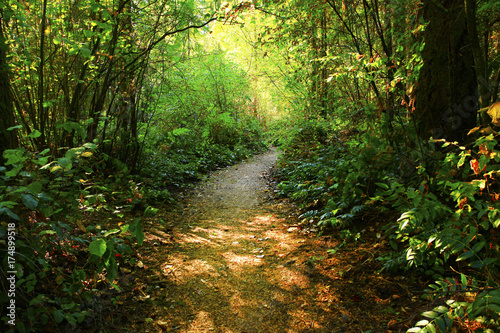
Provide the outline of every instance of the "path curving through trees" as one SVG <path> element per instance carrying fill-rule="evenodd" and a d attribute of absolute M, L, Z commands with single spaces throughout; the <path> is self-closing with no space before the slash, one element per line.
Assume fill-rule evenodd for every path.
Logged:
<path fill-rule="evenodd" d="M 276 161 L 277 152 L 273 150 L 242 163 L 213 173 L 185 202 L 182 210 L 171 214 L 160 214 L 160 218 L 151 220 L 147 227 L 146 240 L 140 256 L 141 262 L 128 278 L 123 278 L 119 284 L 128 283 L 129 293 L 120 297 L 122 328 L 130 331 L 159 332 L 356 332 L 388 326 L 376 304 L 371 304 L 362 294 L 369 284 L 359 285 L 349 272 L 361 268 L 368 258 L 357 258 L 360 254 L 354 250 L 349 252 L 345 258 L 325 256 L 327 249 L 340 245 L 335 238 L 310 235 L 292 225 L 294 208 L 288 201 L 274 199 L 266 181 L 270 169 Z M 373 283 L 387 292 L 387 298 L 400 291 L 398 287 L 374 278 Z"/>

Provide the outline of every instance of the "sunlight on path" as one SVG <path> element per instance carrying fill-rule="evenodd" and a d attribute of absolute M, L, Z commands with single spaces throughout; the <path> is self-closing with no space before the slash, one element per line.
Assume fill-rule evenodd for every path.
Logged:
<path fill-rule="evenodd" d="M 272 151 L 238 165 L 214 173 L 190 201 L 183 214 L 184 223 L 175 235 L 176 241 L 164 256 L 165 260 L 161 265 L 163 277 L 169 282 L 165 289 L 167 306 L 158 310 L 156 317 L 166 331 L 189 332 L 297 332 L 310 329 L 320 332 L 324 315 L 315 304 L 310 304 L 310 299 L 316 297 L 309 278 L 305 273 L 294 267 L 295 262 L 290 258 L 291 253 L 300 248 L 302 241 L 282 227 L 286 220 L 278 216 L 284 208 L 282 203 L 266 201 L 268 190 L 264 176 L 276 161 L 277 153 Z"/>
<path fill-rule="evenodd" d="M 280 215 L 290 209 L 286 202 L 270 201 L 265 176 L 276 160 L 277 152 L 271 151 L 238 165 L 214 173 L 188 203 L 184 210 L 178 229 L 174 234 L 175 242 L 161 253 L 160 281 L 165 284 L 156 298 L 161 305 L 156 307 L 151 315 L 160 331 L 193 332 L 331 332 L 329 304 L 316 299 L 321 296 L 318 288 L 325 287 L 310 280 L 315 272 L 297 258 L 306 242 L 296 234 L 287 232 L 287 221 Z"/>

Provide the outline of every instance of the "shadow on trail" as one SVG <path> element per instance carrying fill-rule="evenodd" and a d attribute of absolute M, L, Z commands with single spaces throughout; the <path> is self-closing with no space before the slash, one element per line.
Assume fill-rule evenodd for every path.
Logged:
<path fill-rule="evenodd" d="M 176 241 L 169 250 L 165 262 L 161 263 L 163 280 L 165 283 L 163 309 L 159 310 L 154 319 L 163 329 L 183 332 L 330 332 L 332 328 L 329 322 L 330 311 L 314 298 L 317 296 L 317 287 L 310 277 L 315 275 L 314 268 L 294 260 L 293 256 L 302 246 L 301 239 L 283 229 L 282 225 L 284 221 L 272 214 L 262 215 L 255 214 L 243 220 L 205 220 L 188 226 L 186 231 L 177 235 Z M 327 279 L 322 282 L 326 285 L 333 283 Z"/>
<path fill-rule="evenodd" d="M 135 318 L 122 317 L 129 332 L 224 332 L 247 333 L 270 332 L 405 332 L 408 327 L 403 323 L 413 320 L 411 310 L 405 307 L 412 301 L 410 292 L 404 289 L 397 279 L 378 274 L 380 266 L 376 259 L 377 253 L 385 244 L 375 236 L 384 217 L 371 216 L 360 222 L 360 229 L 374 230 L 364 234 L 365 241 L 338 247 L 343 241 L 334 235 L 323 237 L 304 235 L 288 228 L 296 222 L 292 216 L 296 209 L 286 200 L 270 200 L 269 191 L 263 176 L 276 159 L 275 151 L 252 160 L 218 172 L 186 202 L 181 212 L 163 215 L 156 220 L 168 221 L 168 230 L 153 221 L 146 230 L 146 238 L 141 255 L 147 268 L 136 274 L 132 296 L 127 296 L 128 310 L 138 312 Z M 328 255 L 327 250 L 337 247 L 338 251 Z"/>

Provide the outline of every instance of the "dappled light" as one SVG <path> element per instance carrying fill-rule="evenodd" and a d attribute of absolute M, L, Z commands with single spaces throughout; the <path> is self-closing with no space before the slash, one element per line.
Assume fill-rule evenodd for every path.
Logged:
<path fill-rule="evenodd" d="M 0 0 L 0 331 L 8 333 L 52 332 L 101 333 L 124 332 L 344 333 L 495 332 L 500 326 L 500 0 L 21 0 Z"/>
<path fill-rule="evenodd" d="M 309 237 L 291 224 L 294 207 L 288 200 L 265 199 L 261 191 L 256 192 L 257 205 L 250 205 L 239 198 L 248 196 L 241 185 L 232 181 L 242 175 L 252 175 L 243 186 L 267 187 L 260 174 L 275 159 L 276 153 L 271 152 L 214 175 L 188 199 L 186 206 L 179 211 L 160 215 L 159 219 L 176 221 L 168 245 L 143 254 L 148 270 L 155 274 L 142 280 L 147 286 L 145 293 L 148 297 L 142 305 L 151 320 L 133 325 L 134 329 L 153 329 L 157 327 L 185 332 L 299 332 L 304 329 L 325 332 L 338 328 L 378 327 L 374 321 L 389 317 L 392 313 L 378 311 L 376 306 L 364 307 L 359 306 L 369 298 L 373 303 L 388 304 L 388 299 L 378 299 L 387 296 L 392 306 L 408 302 L 409 296 L 403 291 L 382 287 L 383 293 L 379 296 L 374 295 L 374 285 L 366 281 L 372 279 L 382 286 L 375 272 L 360 273 L 361 284 L 352 272 L 358 259 L 362 265 L 373 264 L 372 258 L 364 256 L 364 251 L 377 243 L 363 245 L 348 254 L 325 256 L 323 249 L 336 248 L 342 241 L 331 236 Z M 227 204 L 233 205 L 231 211 L 219 208 Z M 155 232 L 153 225 L 144 236 Z M 372 315 L 362 315 L 368 308 Z M 220 205 L 211 205 L 216 200 Z"/>

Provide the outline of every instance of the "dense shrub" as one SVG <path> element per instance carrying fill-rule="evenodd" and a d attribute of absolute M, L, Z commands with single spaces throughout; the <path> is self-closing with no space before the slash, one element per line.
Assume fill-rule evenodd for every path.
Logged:
<path fill-rule="evenodd" d="M 497 237 L 500 233 L 500 214 L 498 172 L 500 168 L 500 152 L 496 135 L 479 137 L 466 146 L 441 140 L 409 145 L 383 128 L 369 132 L 329 130 L 326 141 L 320 126 L 306 122 L 293 131 L 293 135 L 283 148 L 284 153 L 280 162 L 281 194 L 295 199 L 303 210 L 302 219 L 309 224 L 312 220 L 325 233 L 333 227 L 349 230 L 351 235 L 357 234 L 353 223 L 358 215 L 378 211 L 399 212 L 399 220 L 384 222 L 385 239 L 393 250 L 378 259 L 384 270 L 400 274 L 404 271 L 426 276 L 438 282 L 429 286 L 425 296 L 431 299 L 441 298 L 446 305 L 424 314 L 425 320 L 419 322 L 413 331 L 434 331 L 436 327 L 444 331 L 457 318 L 480 321 L 484 327 L 498 327 L 500 316 L 500 278 L 500 248 Z M 471 302 L 457 302 L 457 296 L 474 295 Z"/>

